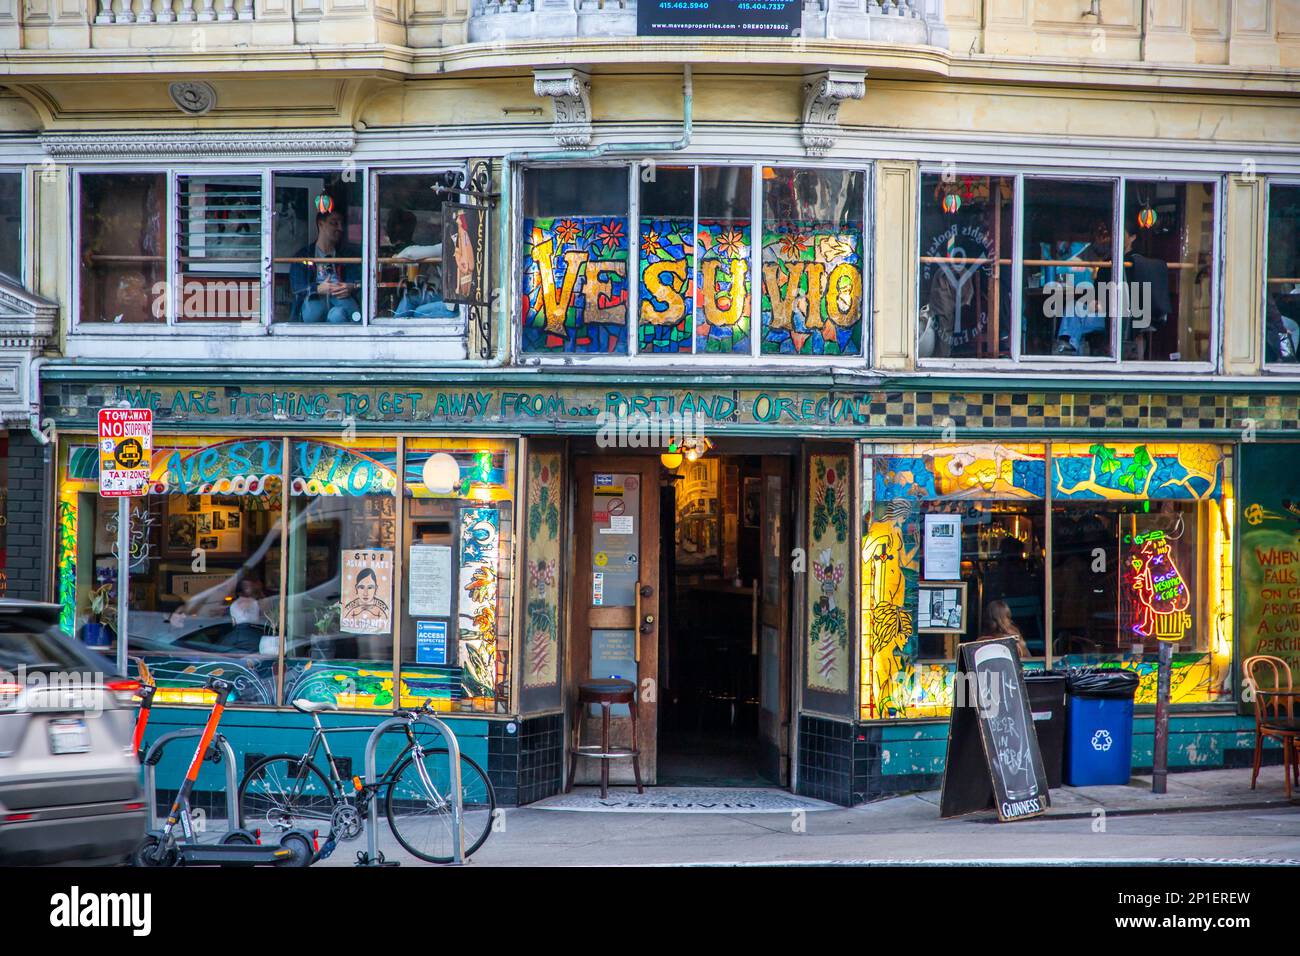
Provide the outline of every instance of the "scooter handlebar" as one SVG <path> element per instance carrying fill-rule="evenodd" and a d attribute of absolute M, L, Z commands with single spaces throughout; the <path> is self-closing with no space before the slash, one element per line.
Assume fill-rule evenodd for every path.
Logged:
<path fill-rule="evenodd" d="M 203 684 L 204 689 L 215 691 L 219 698 L 224 699 L 233 689 L 233 683 L 229 681 L 216 677 L 208 677 Z"/>

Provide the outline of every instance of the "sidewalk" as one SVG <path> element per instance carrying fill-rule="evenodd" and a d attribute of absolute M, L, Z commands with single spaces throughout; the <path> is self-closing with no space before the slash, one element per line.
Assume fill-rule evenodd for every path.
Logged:
<path fill-rule="evenodd" d="M 1282 766 L 1261 767 L 1255 791 L 1250 788 L 1251 768 L 1241 768 L 1172 773 L 1167 776 L 1167 793 L 1160 795 L 1151 792 L 1151 775 L 1134 775 L 1128 785 L 1065 787 L 1050 791 L 1051 806 L 1046 815 L 1053 818 L 1068 819 L 1093 816 L 1099 807 L 1109 814 L 1145 814 L 1242 809 L 1260 809 L 1287 805 Z M 918 794 L 921 799 L 938 807 L 941 791 L 935 790 Z M 1300 789 L 1295 789 L 1296 805 L 1300 810 Z"/>
<path fill-rule="evenodd" d="M 722 798 L 726 791 L 649 788 L 640 799 L 632 788 L 614 787 L 604 802 L 595 788 L 576 788 L 585 808 L 539 809 L 538 805 L 506 810 L 492 836 L 470 862 L 475 866 L 780 865 L 944 862 L 971 866 L 994 862 L 1057 865 L 1075 864 L 1218 862 L 1296 864 L 1300 857 L 1300 801 L 1286 802 L 1281 767 L 1262 769 L 1258 790 L 1249 790 L 1250 770 L 1217 770 L 1170 775 L 1168 795 L 1152 796 L 1149 778 L 1137 777 L 1127 786 L 1052 790 L 1053 807 L 1046 816 L 1001 825 L 992 810 L 947 820 L 938 818 L 939 791 L 902 795 L 847 809 L 809 800 L 805 809 L 781 811 L 741 789 L 731 801 Z M 397 847 L 385 823 L 375 833 L 384 856 L 405 866 L 423 865 Z M 365 839 L 344 846 L 325 866 L 350 866 Z M 704 800 L 731 807 L 721 813 L 701 809 Z M 767 792 L 772 802 L 792 796 L 775 790 Z"/>

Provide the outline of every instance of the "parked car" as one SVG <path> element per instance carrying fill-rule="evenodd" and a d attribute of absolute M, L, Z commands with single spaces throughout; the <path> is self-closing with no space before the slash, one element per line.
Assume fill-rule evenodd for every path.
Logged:
<path fill-rule="evenodd" d="M 68 862 L 87 863 L 121 863 L 145 834 L 146 807 L 141 794 L 138 759 L 131 749 L 135 710 L 132 699 L 140 684 L 117 674 L 112 662 L 63 635 L 58 628 L 59 606 L 0 598 L 0 865 L 23 865 Z"/>

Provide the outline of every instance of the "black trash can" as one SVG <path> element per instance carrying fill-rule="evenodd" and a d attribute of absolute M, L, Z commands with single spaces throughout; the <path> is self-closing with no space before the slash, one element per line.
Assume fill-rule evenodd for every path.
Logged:
<path fill-rule="evenodd" d="M 1057 671 L 1027 670 L 1022 673 L 1025 681 L 1030 709 L 1049 788 L 1058 788 L 1062 785 L 1066 715 L 1066 673 Z"/>
<path fill-rule="evenodd" d="M 1128 784 L 1131 772 L 1134 700 L 1140 681 L 1136 672 L 1115 668 L 1074 668 L 1069 671 L 1066 681 L 1067 715 L 1066 781 L 1072 786 Z"/>

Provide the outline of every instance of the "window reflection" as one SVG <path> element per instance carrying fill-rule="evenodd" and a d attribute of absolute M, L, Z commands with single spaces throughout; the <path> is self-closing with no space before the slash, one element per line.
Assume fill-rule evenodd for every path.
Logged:
<path fill-rule="evenodd" d="M 1300 185 L 1275 185 L 1270 187 L 1269 196 L 1267 273 L 1265 301 L 1265 360 L 1270 363 L 1295 363 L 1300 360 Z"/>
<path fill-rule="evenodd" d="M 443 181 L 443 175 L 417 174 L 381 174 L 376 181 L 380 235 L 375 251 L 376 318 L 421 319 L 456 319 L 460 314 L 459 308 L 444 301 L 442 286 L 442 194 L 433 188 Z"/>
<path fill-rule="evenodd" d="M 1212 184 L 1129 180 L 1125 182 L 1124 283 L 1119 292 L 1123 319 L 1123 359 L 1142 361 L 1209 361 L 1213 300 L 1214 190 Z"/>
<path fill-rule="evenodd" d="M 136 173 L 128 174 L 84 174 L 80 180 L 80 321 L 84 323 L 132 323 L 165 322 L 166 230 L 167 187 L 164 173 Z"/>
<path fill-rule="evenodd" d="M 1112 232 L 1114 213 L 1114 185 L 1109 182 L 1076 182 L 1027 178 L 1024 182 L 1023 309 L 1022 354 L 1041 355 L 1112 357 L 1110 316 L 1113 310 L 1107 291 L 1113 282 L 1115 242 Z"/>
<path fill-rule="evenodd" d="M 922 176 L 919 349 L 921 358 L 1009 358 L 1011 341 L 1012 242 L 1014 222 L 1014 181 L 1011 177 L 945 177 L 939 173 Z"/>

